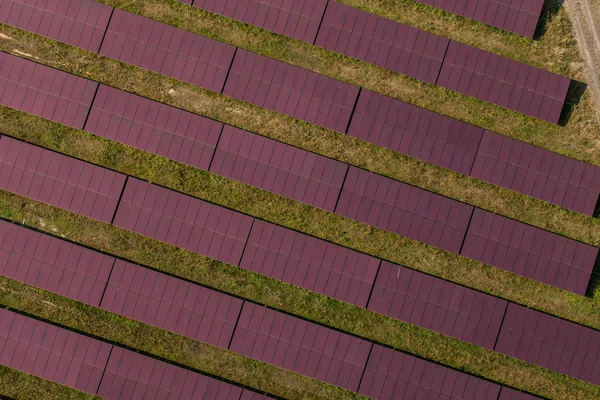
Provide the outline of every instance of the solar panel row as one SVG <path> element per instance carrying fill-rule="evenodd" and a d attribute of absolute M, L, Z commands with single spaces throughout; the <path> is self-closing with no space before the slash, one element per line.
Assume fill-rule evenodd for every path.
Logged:
<path fill-rule="evenodd" d="M 582 294 L 585 290 L 598 249 L 497 216 L 499 230 L 504 225 L 519 226 L 516 231 L 505 229 L 504 236 L 511 239 L 511 253 L 501 257 L 503 244 L 497 252 L 490 241 L 486 253 L 472 251 L 474 244 L 484 240 L 476 230 L 479 225 L 470 223 L 474 207 L 336 161 L 177 109 L 102 85 L 98 89 L 85 129 L 101 136 L 199 167 L 378 227 L 419 241 Z M 407 114 L 407 128 L 415 132 L 431 128 L 439 144 L 451 142 L 452 158 L 445 157 L 444 162 L 469 157 L 477 167 L 479 157 L 493 157 L 529 168 L 521 188 L 533 185 L 536 194 L 540 181 L 554 179 L 564 187 L 581 189 L 568 191 L 564 198 L 590 210 L 600 184 L 598 169 L 497 135 L 485 133 L 468 125 L 456 123 L 461 132 L 459 136 L 439 127 L 440 115 L 419 110 L 396 101 L 387 101 L 381 96 L 365 91 L 368 101 L 361 102 L 359 111 L 370 118 L 393 118 L 393 114 L 371 104 L 383 104 Z M 107 222 L 112 221 L 118 199 L 124 188 L 124 176 L 6 138 L 0 141 L 0 187 Z M 120 209 L 119 226 L 238 265 L 250 228 L 242 228 L 247 217 L 224 209 L 222 217 L 213 216 L 213 221 L 236 215 L 228 233 L 220 232 L 213 238 L 214 222 L 205 229 L 207 214 L 197 214 L 202 201 L 184 196 L 160 188 L 162 198 L 158 200 L 161 216 L 150 211 L 159 189 L 143 184 L 137 194 L 137 204 Z M 529 251 L 526 243 L 521 244 L 518 234 L 525 230 L 548 237 L 549 242 L 569 243 L 568 251 L 556 250 L 560 267 L 544 258 L 515 256 L 510 254 Z M 136 189 L 133 182 L 124 193 L 123 202 L 130 205 Z M 176 225 L 168 232 L 160 228 L 174 219 Z M 534 173 L 550 169 L 549 176 Z M 496 142 L 497 136 L 503 140 L 499 147 Z M 19 59 L 7 54 L 6 60 Z M 148 200 L 143 201 L 149 187 Z"/>
<path fill-rule="evenodd" d="M 0 222 L 0 251 L 9 262 L 0 266 L 2 273 L 24 263 L 26 258 L 43 259 L 41 275 L 54 275 L 63 270 L 79 270 L 83 280 L 100 279 L 103 294 L 88 303 L 118 314 L 153 325 L 313 377 L 366 394 L 386 398 L 386 391 L 403 390 L 458 391 L 466 394 L 456 398 L 488 398 L 481 394 L 471 397 L 466 393 L 489 389 L 488 383 L 473 379 L 444 368 L 439 379 L 447 381 L 444 390 L 439 389 L 429 377 L 418 378 L 423 372 L 423 365 L 412 367 L 415 362 L 425 364 L 430 370 L 434 364 L 393 352 L 384 357 L 382 368 L 370 359 L 379 351 L 392 352 L 387 349 L 371 350 L 371 343 L 247 302 L 242 308 L 242 300 L 151 270 L 112 258 L 7 222 Z M 515 314 L 529 311 L 523 307 L 507 302 L 427 275 L 385 262 L 377 273 L 378 260 L 329 245 L 328 249 L 338 260 L 330 260 L 336 269 L 351 267 L 360 275 L 369 274 L 368 282 L 372 282 L 376 274 L 375 287 L 367 305 L 369 309 L 463 340 L 521 358 L 522 353 L 510 354 L 525 338 L 510 336 L 516 329 L 528 334 L 523 318 L 516 318 Z M 600 367 L 600 351 L 595 339 L 600 332 L 536 312 L 545 319 L 547 325 L 541 324 L 541 333 L 549 323 L 559 327 L 559 335 L 546 336 L 547 345 L 561 349 L 561 337 L 581 338 L 577 356 L 593 366 L 597 359 Z M 78 291 L 61 291 L 60 286 L 29 280 L 24 272 L 7 276 L 76 299 L 82 299 Z M 292 244 L 290 256 L 303 258 L 303 254 L 315 254 L 319 245 L 313 238 L 313 247 L 306 240 L 304 248 Z M 411 367 L 398 375 L 403 363 L 393 368 L 387 364 L 390 357 L 403 359 Z M 382 389 L 381 375 L 392 374 L 396 389 Z M 572 374 L 575 368 L 581 368 L 581 359 L 574 359 L 570 370 L 560 365 L 562 373 Z M 34 250 L 26 250 L 27 243 L 34 241 L 45 244 Z M 328 276 L 326 286 L 340 278 Z M 360 387 L 359 382 L 366 364 L 367 371 Z M 99 261 L 103 261 L 103 272 L 98 271 Z M 63 275 L 60 280 L 69 282 L 69 275 Z M 336 256 L 346 257 L 347 264 Z M 505 349 L 507 340 L 513 347 Z M 295 243 L 304 236 L 297 234 Z M 368 263 L 368 270 L 364 271 L 364 263 Z M 272 269 L 280 270 L 279 263 Z M 88 266 L 90 260 L 98 261 Z M 287 250 L 282 249 L 283 258 Z"/>
<path fill-rule="evenodd" d="M 94 6 L 92 0 L 57 0 L 50 6 L 36 6 L 29 0 L 2 0 L 1 6 L 8 11 L 5 22 L 95 51 L 100 39 L 103 43 L 98 53 L 217 92 L 224 90 L 226 94 L 343 132 L 350 117 L 358 88 L 290 65 L 239 49 L 223 43 L 117 9 L 113 11 L 110 21 L 106 22 L 110 8 Z M 332 1 L 318 5 L 314 0 L 299 1 L 298 5 L 261 3 L 247 1 L 203 2 L 212 11 L 254 22 L 262 27 L 282 30 L 311 40 L 317 21 L 321 21 L 316 40 L 317 45 L 391 70 L 554 123 L 558 123 L 570 83 L 570 79 L 524 64 Z M 94 40 L 80 32 L 84 28 L 70 29 L 73 22 L 94 30 Z M 38 22 L 29 18 L 35 8 L 38 15 L 48 15 L 47 20 Z M 66 21 L 61 29 L 50 27 L 59 25 L 48 18 Z M 311 19 L 326 9 L 323 18 Z M 287 25 L 288 17 L 302 22 L 295 26 L 291 19 Z M 107 35 L 101 39 L 103 29 Z"/>
<path fill-rule="evenodd" d="M 323 17 L 328 1 L 319 2 L 314 0 L 296 1 L 228 0 L 220 2 L 215 0 L 194 0 L 193 5 L 202 9 L 238 20 L 277 33 L 311 43 L 314 41 L 319 24 Z M 414 0 L 422 3 L 471 19 L 531 38 L 534 34 L 540 17 L 544 1 L 540 0 L 523 1 L 497 0 Z M 192 0 L 182 1 L 190 4 Z"/>
<path fill-rule="evenodd" d="M 0 364 L 111 400 L 130 399 L 220 399 L 224 400 L 239 399 L 262 398 L 266 397 L 231 384 L 116 346 L 28 317 L 0 308 Z"/>
<path fill-rule="evenodd" d="M 543 9 L 544 0 L 532 0 L 522 1 L 500 0 L 414 0 L 420 3 L 426 4 L 467 18 L 530 38 L 533 38 Z"/>

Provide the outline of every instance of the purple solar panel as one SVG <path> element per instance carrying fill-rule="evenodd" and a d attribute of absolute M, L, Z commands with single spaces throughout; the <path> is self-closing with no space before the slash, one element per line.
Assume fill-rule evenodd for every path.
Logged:
<path fill-rule="evenodd" d="M 539 397 L 535 396 L 525 393 L 506 387 L 502 387 L 498 400 L 533 400 L 540 399 Z"/>
<path fill-rule="evenodd" d="M 578 242 L 574 240 L 497 215 L 476 208 L 467 234 L 463 248 L 460 254 L 493 266 L 551 285 L 583 295 L 585 294 L 598 253 L 598 248 Z"/>
<path fill-rule="evenodd" d="M 242 388 L 162 361 L 157 360 L 135 352 L 118 347 L 114 347 L 107 364 L 106 369 L 98 390 L 98 396 L 110 400 L 133 399 L 146 399 L 150 400 L 169 399 L 189 399 L 200 400 L 207 399 L 224 400 L 239 399 L 242 393 Z"/>
<path fill-rule="evenodd" d="M 111 351 L 112 345 L 60 328 L 50 324 L 9 311 L 5 309 L 0 309 L 0 364 L 36 376 L 89 393 L 95 393 L 97 389 Z"/>
<path fill-rule="evenodd" d="M 431 83 L 435 83 L 440 71 L 449 40 L 439 36 L 334 1 L 329 1 L 322 24 L 316 39 L 316 45 L 375 65 Z"/>
<path fill-rule="evenodd" d="M 338 198 L 347 169 L 348 165 L 319 155 L 230 126 L 225 126 L 209 171 L 291 198 L 332 212 Z"/>
<path fill-rule="evenodd" d="M 571 80 L 565 77 L 494 54 L 459 42 L 451 41 L 438 79 L 437 85 L 525 114 L 554 123 L 558 123 Z"/>
<path fill-rule="evenodd" d="M 232 97 L 327 128 L 341 132 L 346 131 L 359 90 L 358 87 L 279 61 L 238 48 L 223 93 Z"/>
<path fill-rule="evenodd" d="M 0 275 L 20 281 L 94 306 L 98 306 L 108 280 L 109 275 L 115 259 L 106 255 L 7 222 L 0 221 Z"/>
<path fill-rule="evenodd" d="M 511 303 L 508 308 L 495 350 L 499 352 L 540 366 L 564 374 L 589 382 L 596 385 L 600 384 L 600 332 L 574 323 Z"/>
<path fill-rule="evenodd" d="M 368 361 L 362 382 L 358 393 L 380 400 L 405 399 L 453 399 L 470 400 L 497 399 L 501 386 L 434 363 L 375 344 Z"/>
<path fill-rule="evenodd" d="M 101 85 L 94 101 L 85 129 L 97 135 L 203 169 L 208 169 L 216 147 L 223 124 L 194 114 L 116 89 Z"/>
<path fill-rule="evenodd" d="M 112 11 L 112 7 L 90 0 L 80 0 L 76 1 L 66 0 L 48 0 L 44 1 L 32 0 L 0 0 L 0 23 L 4 23 L 69 44 L 94 52 L 98 51 Z"/>
<path fill-rule="evenodd" d="M 100 50 L 100 54 L 131 64 L 201 87 L 218 92 L 222 90 L 235 51 L 235 47 L 149 19 L 129 13 L 116 8 L 110 22 L 105 39 Z"/>
<path fill-rule="evenodd" d="M 459 252 L 469 224 L 469 220 L 473 211 L 473 207 L 373 173 L 353 167 L 350 168 L 335 212 L 345 216 L 445 250 L 457 253 Z"/>
<path fill-rule="evenodd" d="M 92 100 L 98 84 L 94 82 L 60 71 L 2 52 L 0 56 L 0 104 L 80 129 L 82 128 L 91 105 Z"/>
<path fill-rule="evenodd" d="M 231 264 L 238 265 L 252 224 L 253 218 L 244 215 L 165 188 L 150 184 L 133 178 L 129 178 L 116 214 L 114 222 L 116 226 L 142 234 Z"/>
<path fill-rule="evenodd" d="M 231 344 L 230 350 L 258 360 L 284 368 L 353 391 L 357 390 L 372 344 L 367 341 L 270 309 L 245 302 Z"/>
<path fill-rule="evenodd" d="M 228 348 L 242 304 L 242 300 L 145 268 L 119 260 L 117 260 L 100 307 L 109 311 L 201 341 L 223 348 Z"/>
<path fill-rule="evenodd" d="M 313 44 L 328 1 L 314 0 L 225 0 L 195 0 L 193 5 L 211 12 L 222 15 L 277 33 Z"/>
<path fill-rule="evenodd" d="M 252 228 L 240 266 L 258 273 L 365 308 L 379 265 L 379 259 L 350 250 L 346 248 L 262 221 L 256 220 Z"/>
<path fill-rule="evenodd" d="M 367 309 L 431 330 L 480 346 L 492 349 L 496 341 L 507 305 L 506 301 L 498 298 L 384 261 L 381 266 L 369 304 Z"/>
<path fill-rule="evenodd" d="M 529 38 L 533 38 L 542 10 L 544 4 L 544 0 L 515 1 L 510 0 L 414 0 L 420 3 L 426 4 L 434 7 L 505 30 L 516 33 Z"/>
<path fill-rule="evenodd" d="M 0 188 L 15 193 L 105 222 L 111 222 L 125 181 L 125 176 L 109 170 L 10 138 L 3 135 L 0 139 Z"/>
<path fill-rule="evenodd" d="M 574 160 L 556 153 L 497 134 L 486 131 L 480 146 L 471 175 L 479 179 L 520 192 L 533 197 L 591 216 L 594 212 L 600 192 L 600 168 Z"/>
<path fill-rule="evenodd" d="M 410 156 L 465 174 L 469 174 L 473 164 L 483 133 L 483 129 L 465 123 L 367 90 L 362 90 L 348 131 L 349 135 Z"/>

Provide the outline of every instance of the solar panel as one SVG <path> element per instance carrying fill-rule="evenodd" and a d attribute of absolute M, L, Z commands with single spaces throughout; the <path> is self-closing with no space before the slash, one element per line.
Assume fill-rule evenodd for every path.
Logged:
<path fill-rule="evenodd" d="M 544 4 L 544 0 L 540 0 L 520 1 L 516 2 L 511 0 L 414 0 L 420 3 L 426 4 L 467 18 L 530 38 L 533 38 L 542 10 Z"/>
<path fill-rule="evenodd" d="M 218 145 L 210 171 L 286 197 L 332 211 L 338 198 L 348 165 L 319 155 L 230 126 L 225 126 Z"/>
<path fill-rule="evenodd" d="M 114 225 L 199 253 L 238 266 L 252 224 L 253 218 L 244 215 L 165 188 L 150 184 L 133 178 L 129 178 L 116 214 Z"/>
<path fill-rule="evenodd" d="M 486 131 L 480 146 L 471 175 L 477 178 L 581 213 L 592 216 L 598 201 L 600 190 L 600 169 L 595 166 L 583 163 L 556 153 L 497 134 Z"/>
<path fill-rule="evenodd" d="M 483 129 L 462 122 L 392 98 L 363 89 L 360 94 L 355 111 L 348 131 L 349 135 L 410 156 L 465 174 L 470 173 L 483 133 Z"/>
<path fill-rule="evenodd" d="M 0 56 L 0 104 L 80 129 L 82 128 L 87 115 L 98 83 L 81 78 L 2 52 Z"/>
<path fill-rule="evenodd" d="M 77 1 L 65 0 L 42 1 L 34 0 L 0 0 L 0 22 L 44 36 L 94 52 L 98 51 L 112 11 L 112 7 L 90 0 L 81 0 Z"/>
<path fill-rule="evenodd" d="M 111 350 L 112 345 L 57 327 L 53 325 L 0 308 L 0 364 L 39 377 L 89 393 L 95 393 L 99 384 Z"/>
<path fill-rule="evenodd" d="M 277 311 L 245 302 L 231 343 L 230 350 L 258 360 L 284 368 L 353 391 L 357 390 L 372 343 Z"/>
<path fill-rule="evenodd" d="M 3 135 L 0 139 L 0 188 L 21 195 L 99 220 L 110 223 L 116 210 L 118 201 L 125 181 L 125 176 L 109 170 L 10 138 Z"/>
<path fill-rule="evenodd" d="M 207 170 L 211 162 L 222 129 L 224 124 L 194 114 L 116 89 L 101 85 L 92 106 L 88 120 L 84 129 L 97 135 L 137 148 L 203 169 Z"/>
<path fill-rule="evenodd" d="M 342 215 L 442 249 L 458 253 L 460 249 L 468 227 L 473 207 L 373 173 L 353 167 L 350 168 L 335 212 Z"/>
<path fill-rule="evenodd" d="M 315 43 L 319 46 L 390 70 L 432 83 L 436 82 L 449 43 L 449 39 L 438 36 L 398 22 L 383 18 L 371 13 L 330 0 Z"/>
<path fill-rule="evenodd" d="M 381 400 L 394 399 L 462 399 L 466 400 L 485 399 L 496 399 L 500 391 L 500 386 L 473 376 L 406 354 L 375 344 L 371 353 L 358 393 Z"/>
<path fill-rule="evenodd" d="M 510 304 L 507 311 L 495 350 L 499 352 L 540 366 L 596 385 L 600 384 L 600 332 L 565 320 L 514 304 Z"/>
<path fill-rule="evenodd" d="M 461 340 L 490 349 L 494 347 L 507 305 L 507 301 L 445 281 L 425 274 L 383 261 L 367 309 Z"/>
<path fill-rule="evenodd" d="M 114 347 L 107 364 L 106 369 L 97 393 L 101 397 L 109 400 L 132 399 L 192 399 L 196 400 L 207 399 L 225 400 L 239 399 L 242 393 L 242 388 L 162 361 L 157 360 L 135 352 L 118 347 Z"/>
<path fill-rule="evenodd" d="M 498 400 L 532 400 L 539 399 L 539 397 L 535 396 L 506 387 L 502 387 Z"/>
<path fill-rule="evenodd" d="M 117 259 L 100 307 L 114 313 L 189 337 L 193 339 L 223 348 L 228 348 L 242 304 L 241 300 L 192 283 Z"/>
<path fill-rule="evenodd" d="M 459 42 L 451 41 L 438 79 L 437 85 L 525 114 L 554 123 L 558 123 L 571 80 L 565 77 L 494 54 Z"/>
<path fill-rule="evenodd" d="M 346 131 L 359 90 L 358 87 L 279 61 L 238 48 L 223 93 L 232 97 L 327 128 L 341 132 Z"/>
<path fill-rule="evenodd" d="M 98 306 L 107 283 L 110 272 L 115 260 L 114 258 L 26 228 L 0 220 L 0 275 L 74 299 L 93 306 Z"/>
<path fill-rule="evenodd" d="M 193 5 L 208 11 L 241 21 L 245 23 L 313 44 L 328 1 L 310 0 L 278 1 L 266 0 L 195 0 Z"/>
<path fill-rule="evenodd" d="M 476 208 L 461 253 L 465 256 L 502 269 L 579 294 L 584 295 L 598 254 L 598 248 L 578 242 L 574 240 L 497 215 Z"/>
<path fill-rule="evenodd" d="M 105 38 L 100 49 L 100 54 L 207 89 L 218 92 L 222 90 L 235 51 L 235 47 L 149 19 L 129 13 L 116 8 L 110 21 Z"/>
<path fill-rule="evenodd" d="M 378 259 L 322 240 L 262 221 L 255 220 L 240 265 L 243 268 L 334 298 L 362 307 L 366 306 L 379 264 Z"/>

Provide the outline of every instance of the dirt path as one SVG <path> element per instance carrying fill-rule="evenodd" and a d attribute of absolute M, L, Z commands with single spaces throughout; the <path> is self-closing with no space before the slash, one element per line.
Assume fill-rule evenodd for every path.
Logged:
<path fill-rule="evenodd" d="M 588 89 L 591 90 L 594 96 L 596 105 L 596 110 L 600 113 L 600 0 L 565 0 L 565 7 L 571 18 L 577 37 L 581 53 L 586 62 L 589 73 Z"/>

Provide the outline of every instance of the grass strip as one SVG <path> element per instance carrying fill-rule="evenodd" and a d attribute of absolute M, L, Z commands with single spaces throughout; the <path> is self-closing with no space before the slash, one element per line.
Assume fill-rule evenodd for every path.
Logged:
<path fill-rule="evenodd" d="M 210 202 L 359 251 L 521 304 L 553 314 L 600 330 L 600 307 L 594 300 L 581 296 L 436 248 L 306 204 L 277 195 L 237 181 L 180 163 L 72 128 L 12 109 L 0 106 L 0 132 L 25 141 L 179 191 Z"/>
<path fill-rule="evenodd" d="M 221 262 L 97 221 L 0 190 L 0 216 L 69 239 L 195 282 L 373 341 L 500 383 L 546 397 L 558 399 L 597 399 L 600 394 L 600 387 L 562 375 L 522 361 L 403 322 Z M 179 337 L 117 316 L 5 278 L 0 278 L 0 303 L 27 313 L 106 338 L 190 366 L 191 358 L 202 352 L 200 348 L 162 347 L 185 342 Z M 228 368 L 222 368 L 217 375 L 227 377 Z M 276 390 L 261 384 L 261 389 L 272 392 Z M 248 384 L 261 377 L 240 381 Z M 276 383 L 280 380 L 269 376 L 269 382 Z M 200 346 L 199 342 L 189 341 L 190 345 Z M 164 343 L 158 338 L 159 333 L 165 337 Z M 140 329 L 133 334 L 127 333 L 134 328 Z M 222 362 L 220 356 L 212 362 Z M 99 315 L 93 321 L 90 315 Z M 224 353 L 223 357 L 234 357 Z M 208 368 L 202 363 L 198 367 Z"/>
<path fill-rule="evenodd" d="M 594 108 L 592 96 L 587 90 L 580 96 L 585 87 L 577 85 L 567 99 L 572 105 L 568 124 L 563 127 L 546 122 L 430 84 L 293 39 L 276 34 L 172 0 L 97 0 L 103 3 L 230 44 L 389 96 L 550 150 L 600 166 L 600 142 L 597 137 L 597 127 L 600 119 Z M 545 56 L 549 62 L 561 63 L 562 67 L 553 69 L 584 83 L 587 79 L 585 63 L 579 55 L 569 19 L 563 9 L 559 8 L 549 24 L 544 41 L 547 45 L 536 53 Z M 533 48 L 523 49 L 522 54 L 534 53 Z M 348 0 L 370 4 L 372 0 Z M 551 0 L 553 8 L 560 7 L 555 0 Z M 396 2 L 398 0 L 376 0 Z"/>
<path fill-rule="evenodd" d="M 256 389 L 262 392 L 290 399 L 302 398 L 321 399 L 366 399 L 365 397 L 341 388 L 271 365 L 146 324 L 25 284 L 5 277 L 0 277 L 0 304 L 4 306 L 102 340 L 107 341 L 198 371 Z"/>
<path fill-rule="evenodd" d="M 3 25 L 0 29 L 0 49 L 11 52 L 17 55 L 124 90 L 131 92 L 205 116 L 335 159 L 339 160 L 495 213 L 592 245 L 600 245 L 600 220 L 561 208 L 537 199 L 454 172 L 381 147 L 262 108 L 154 73 L 20 30 Z M 11 114 L 2 119 L 3 128 L 9 133 L 19 129 L 19 122 L 11 121 Z"/>
<path fill-rule="evenodd" d="M 17 370 L 0 365 L 0 397 L 6 396 L 12 399 L 21 400 L 37 400 L 41 399 L 48 400 L 68 400 L 72 399 L 87 400 L 100 399 L 99 397 L 89 394 L 31 375 L 22 372 Z"/>

